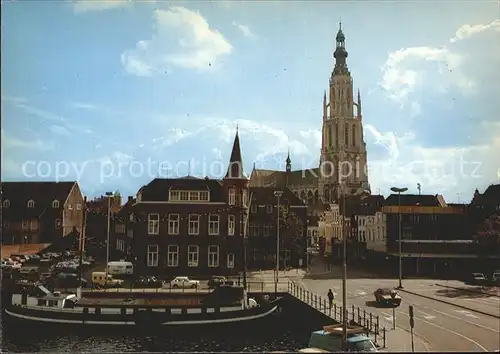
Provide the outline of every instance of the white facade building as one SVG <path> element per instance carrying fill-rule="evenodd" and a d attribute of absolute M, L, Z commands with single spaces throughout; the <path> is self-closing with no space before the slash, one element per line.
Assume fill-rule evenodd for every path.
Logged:
<path fill-rule="evenodd" d="M 325 211 L 318 222 L 319 226 L 319 236 L 324 237 L 325 241 L 325 255 L 331 255 L 333 240 L 335 239 L 340 241 L 343 240 L 343 217 L 340 213 L 339 206 L 338 204 L 330 204 L 330 210 Z"/>
<path fill-rule="evenodd" d="M 386 251 L 387 230 L 386 227 L 386 215 L 380 211 L 378 211 L 373 214 L 363 215 L 356 215 L 355 217 L 357 224 L 357 238 L 358 242 L 366 243 L 366 249 L 382 252 Z"/>

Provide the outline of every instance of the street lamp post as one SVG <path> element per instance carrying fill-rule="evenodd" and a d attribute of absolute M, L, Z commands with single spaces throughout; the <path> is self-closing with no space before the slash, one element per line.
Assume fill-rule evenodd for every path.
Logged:
<path fill-rule="evenodd" d="M 110 233 L 110 227 L 111 203 L 111 199 L 113 195 L 114 194 L 110 192 L 106 192 L 105 195 L 106 195 L 108 200 L 107 221 L 107 227 L 106 248 L 106 258 L 105 279 L 105 284 L 107 284 L 108 280 L 108 273 L 109 253 Z"/>
<path fill-rule="evenodd" d="M 276 257 L 276 272 L 275 287 L 275 291 L 276 293 L 278 288 L 279 274 L 279 269 L 280 261 L 279 257 L 280 253 L 280 199 L 283 194 L 283 191 L 275 191 L 273 196 L 277 197 L 277 236 Z"/>
<path fill-rule="evenodd" d="M 402 239 L 401 241 L 402 233 L 402 229 L 401 206 L 401 202 L 400 198 L 401 194 L 405 192 L 409 189 L 405 187 L 401 188 L 396 187 L 392 187 L 391 190 L 392 191 L 399 194 L 398 195 L 398 247 L 399 269 L 399 273 L 398 277 L 399 281 L 398 288 L 401 289 L 403 288 L 402 283 Z"/>

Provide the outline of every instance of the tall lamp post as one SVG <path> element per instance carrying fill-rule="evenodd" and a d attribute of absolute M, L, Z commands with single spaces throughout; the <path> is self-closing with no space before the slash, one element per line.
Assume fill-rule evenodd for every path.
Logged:
<path fill-rule="evenodd" d="M 343 335 L 343 348 L 347 348 L 347 332 L 348 322 L 347 299 L 347 267 L 346 260 L 347 256 L 346 252 L 347 246 L 347 224 L 346 201 L 346 192 L 347 186 L 344 181 L 342 184 L 342 209 L 343 221 L 342 225 L 343 247 L 343 259 L 342 268 L 343 272 L 342 281 L 342 303 Z M 364 194 L 370 194 L 370 191 L 365 189 L 361 189 L 352 195 L 356 196 Z"/>
<path fill-rule="evenodd" d="M 277 197 L 277 236 L 276 257 L 276 269 L 275 288 L 275 292 L 277 292 L 278 288 L 279 275 L 280 255 L 280 199 L 283 194 L 283 191 L 275 191 L 273 196 Z"/>
<path fill-rule="evenodd" d="M 111 199 L 114 193 L 110 192 L 106 192 L 105 195 L 106 195 L 108 200 L 107 217 L 107 227 L 106 248 L 106 258 L 105 279 L 105 284 L 107 284 L 108 278 L 108 269 L 109 257 L 110 229 L 110 225 L 111 205 Z"/>
<path fill-rule="evenodd" d="M 401 241 L 402 233 L 402 229 L 401 206 L 401 202 L 400 198 L 401 194 L 405 192 L 409 189 L 405 187 L 401 188 L 396 187 L 392 187 L 391 190 L 393 192 L 398 193 L 398 247 L 399 269 L 399 276 L 398 274 L 399 283 L 398 288 L 401 289 L 403 288 L 402 283 L 402 239 Z"/>

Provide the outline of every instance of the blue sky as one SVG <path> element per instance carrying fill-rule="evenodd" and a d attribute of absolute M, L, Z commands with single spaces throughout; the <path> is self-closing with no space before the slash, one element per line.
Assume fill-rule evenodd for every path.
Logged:
<path fill-rule="evenodd" d="M 287 150 L 291 150 L 293 168 L 318 166 L 323 92 L 327 87 L 333 63 L 334 38 L 341 17 L 354 84 L 361 92 L 372 192 L 386 194 L 391 185 L 407 185 L 413 193 L 420 182 L 424 193 L 443 193 L 448 201 L 469 201 L 476 186 L 481 190 L 499 180 L 500 154 L 500 10 L 499 1 L 341 2 L 334 1 L 246 2 L 222 1 L 211 2 L 179 1 L 174 2 L 88 1 L 5 1 L 2 5 L 2 180 L 79 179 L 84 193 L 91 197 L 116 189 L 129 196 L 156 176 L 186 175 L 191 164 L 191 174 L 217 176 L 226 167 L 237 123 L 239 127 L 245 168 L 249 174 L 255 161 L 259 168 L 283 168 Z"/>

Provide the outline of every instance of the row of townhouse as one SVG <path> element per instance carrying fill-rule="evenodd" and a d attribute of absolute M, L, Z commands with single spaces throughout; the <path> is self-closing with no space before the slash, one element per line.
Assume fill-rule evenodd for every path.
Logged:
<path fill-rule="evenodd" d="M 359 258 L 371 260 L 374 265 L 391 267 L 396 269 L 399 256 L 399 240 L 401 231 L 401 252 L 403 259 L 403 267 L 407 274 L 437 274 L 448 275 L 453 273 L 471 271 L 475 266 L 479 270 L 492 268 L 499 258 L 500 250 L 500 243 L 484 245 L 475 238 L 478 230 L 487 218 L 500 213 L 500 185 L 491 185 L 482 195 L 476 190 L 472 202 L 468 205 L 447 203 L 441 195 L 401 194 L 393 194 L 385 198 L 379 195 L 371 195 L 363 197 L 348 197 L 345 203 L 331 204 L 321 217 L 319 223 L 320 235 L 323 255 L 338 263 L 342 257 L 342 242 L 345 234 L 348 247 L 348 261 Z"/>

